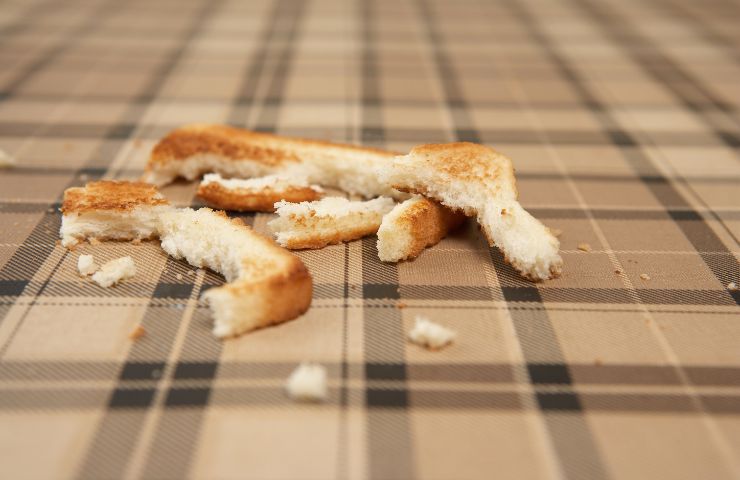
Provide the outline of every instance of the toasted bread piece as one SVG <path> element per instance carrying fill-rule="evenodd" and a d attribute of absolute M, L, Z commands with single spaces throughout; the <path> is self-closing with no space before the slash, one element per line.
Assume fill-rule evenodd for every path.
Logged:
<path fill-rule="evenodd" d="M 215 323 L 214 334 L 219 337 L 235 336 L 257 328 L 290 320 L 305 312 L 310 307 L 312 292 L 312 279 L 305 266 L 298 257 L 278 246 L 268 238 L 258 234 L 237 219 L 231 220 L 224 213 L 205 208 L 196 210 L 172 208 L 153 186 L 134 182 L 92 182 L 85 188 L 70 188 L 65 193 L 65 197 L 62 237 L 75 242 L 90 238 L 113 239 L 129 239 L 160 236 L 163 250 L 177 258 L 184 258 L 194 266 L 210 268 L 224 275 L 228 284 L 205 291 L 204 297 L 212 309 Z"/>
<path fill-rule="evenodd" d="M 305 312 L 310 306 L 312 295 L 312 279 L 306 267 L 298 257 L 274 244 L 271 240 L 256 233 L 239 219 L 231 219 L 222 212 L 216 212 L 207 208 L 195 209 L 172 209 L 163 214 L 161 220 L 161 236 L 162 248 L 175 258 L 185 258 L 191 265 L 209 268 L 224 275 L 228 283 L 222 286 L 209 289 L 202 295 L 214 313 L 214 335 L 221 338 L 238 335 L 254 329 L 291 320 Z"/>
<path fill-rule="evenodd" d="M 382 197 L 367 201 L 351 201 L 341 197 L 328 197 L 319 201 L 297 203 L 280 202 L 276 204 L 276 212 L 279 216 L 268 224 L 276 235 L 279 244 L 290 249 L 314 249 L 356 239 L 376 233 L 380 225 L 382 217 L 393 208 L 394 202 L 390 198 Z"/>
<path fill-rule="evenodd" d="M 60 233 L 63 246 L 70 247 L 85 239 L 110 240 L 141 240 L 157 236 L 158 220 L 160 213 L 171 208 L 168 201 L 159 193 L 154 185 L 138 182 L 116 181 L 91 181 L 84 187 L 69 188 L 65 191 L 61 210 L 63 214 Z"/>
<path fill-rule="evenodd" d="M 377 233 L 378 237 L 377 247 L 380 260 L 386 262 L 396 262 L 417 257 L 426 247 L 435 245 L 446 236 L 448 232 L 459 226 L 465 220 L 465 215 L 461 212 L 456 212 L 433 201 L 420 196 L 416 196 L 397 205 L 383 217 Z"/>
<path fill-rule="evenodd" d="M 224 179 L 218 174 L 206 174 L 198 188 L 197 195 L 208 202 L 212 206 L 225 210 L 246 211 L 274 212 L 274 204 L 280 201 L 297 202 L 317 200 L 323 196 L 323 189 L 315 185 L 310 185 L 305 179 L 282 177 L 274 175 L 252 179 Z"/>
<path fill-rule="evenodd" d="M 149 159 L 143 179 L 148 182 L 160 185 L 166 184 L 180 176 L 192 181 L 205 173 L 216 172 L 228 177 L 247 178 L 276 174 L 306 178 L 308 182 L 339 189 L 369 198 L 381 195 L 405 197 L 377 180 L 375 167 L 389 164 L 396 153 L 372 148 L 280 136 L 221 125 L 203 124 L 194 124 L 181 127 L 171 132 L 155 146 Z"/>
<path fill-rule="evenodd" d="M 379 171 L 380 178 L 398 190 L 421 194 L 437 200 L 448 207 L 464 211 L 467 215 L 476 216 L 490 244 L 498 247 L 503 253 L 507 261 L 526 278 L 536 281 L 552 278 L 561 274 L 562 260 L 558 253 L 559 242 L 545 226 L 523 209 L 517 200 L 517 191 L 512 163 L 507 157 L 486 146 L 464 142 L 460 143 L 422 145 L 414 148 L 408 155 L 395 158 L 390 167 L 382 167 Z"/>

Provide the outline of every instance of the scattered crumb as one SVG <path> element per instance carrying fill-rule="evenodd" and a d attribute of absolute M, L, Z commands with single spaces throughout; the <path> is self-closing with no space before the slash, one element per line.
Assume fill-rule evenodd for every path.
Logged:
<path fill-rule="evenodd" d="M 563 231 L 563 230 L 556 228 L 550 228 L 550 230 L 551 234 L 557 238 L 558 238 L 562 235 Z"/>
<path fill-rule="evenodd" d="M 0 149 L 0 169 L 4 168 L 8 168 L 12 167 L 16 165 L 16 160 L 6 152 L 5 151 Z"/>
<path fill-rule="evenodd" d="M 615 269 L 614 273 L 618 275 L 622 274 L 623 273 L 622 270 L 618 269 Z"/>
<path fill-rule="evenodd" d="M 308 363 L 301 363 L 291 374 L 288 378 L 285 386 L 288 394 L 294 401 L 313 402 L 319 402 L 325 400 L 327 396 L 327 372 L 325 367 L 321 365 Z"/>
<path fill-rule="evenodd" d="M 735 282 L 731 282 L 727 284 L 727 289 L 730 291 L 738 291 L 738 286 Z"/>
<path fill-rule="evenodd" d="M 102 244 L 101 243 L 101 241 L 94 237 L 88 239 L 89 243 L 89 244 L 94 246 Z"/>
<path fill-rule="evenodd" d="M 129 335 L 129 339 L 133 340 L 137 340 L 141 338 L 146 335 L 146 331 L 144 327 L 140 325 L 137 325 L 131 332 Z"/>
<path fill-rule="evenodd" d="M 140 245 L 142 243 L 141 239 L 136 238 L 136 239 L 131 240 L 131 242 L 130 243 L 134 245 Z"/>
<path fill-rule="evenodd" d="M 182 274 L 178 273 L 177 275 L 176 273 L 176 278 L 179 280 L 183 280 L 183 278 L 184 278 Z"/>
<path fill-rule="evenodd" d="M 594 365 L 599 366 L 603 365 L 603 363 L 602 359 L 598 358 L 597 357 L 594 361 Z"/>
<path fill-rule="evenodd" d="M 648 274 L 644 273 L 642 273 L 639 275 L 640 279 L 647 281 L 651 279 L 651 278 Z"/>
<path fill-rule="evenodd" d="M 133 260 L 130 256 L 126 256 L 107 262 L 93 275 L 92 279 L 101 286 L 105 288 L 109 287 L 118 283 L 119 281 L 133 277 L 136 273 L 136 268 Z"/>
<path fill-rule="evenodd" d="M 592 251 L 592 247 L 587 243 L 580 243 L 577 248 L 582 251 L 587 252 L 588 252 Z"/>
<path fill-rule="evenodd" d="M 195 275 L 195 272 L 193 270 L 189 270 L 187 273 L 187 275 L 191 276 Z"/>
<path fill-rule="evenodd" d="M 403 309 L 407 307 L 407 304 L 403 302 L 399 302 L 396 304 L 396 308 L 401 309 Z"/>
<path fill-rule="evenodd" d="M 91 255 L 82 254 L 78 258 L 78 270 L 81 276 L 86 276 L 91 275 L 97 271 L 98 269 L 97 265 L 95 265 L 93 256 Z"/>
<path fill-rule="evenodd" d="M 425 317 L 417 316 L 415 320 L 415 325 L 409 334 L 408 337 L 411 342 L 429 349 L 434 350 L 440 349 L 453 341 L 456 336 L 455 332 L 438 324 L 432 322 Z"/>

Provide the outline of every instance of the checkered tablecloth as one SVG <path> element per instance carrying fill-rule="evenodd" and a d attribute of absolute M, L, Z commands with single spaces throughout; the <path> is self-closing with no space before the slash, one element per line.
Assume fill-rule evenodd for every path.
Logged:
<path fill-rule="evenodd" d="M 740 294 L 726 287 L 740 281 L 740 101 L 740 4 L 730 0 L 525 0 L 521 1 L 359 0 L 121 0 L 16 1 L 0 3 L 0 147 L 18 160 L 17 167 L 0 171 L 0 478 L 395 479 L 740 479 Z M 70 253 L 57 243 L 63 189 L 101 178 L 128 179 L 140 176 L 152 146 L 170 129 L 189 122 L 220 122 L 278 133 L 407 150 L 418 143 L 466 140 L 490 144 L 514 159 L 522 204 L 550 227 L 561 229 L 564 276 L 538 285 L 524 281 L 484 241 L 474 222 L 409 263 L 380 264 L 372 238 L 299 254 L 313 274 L 315 289 L 312 309 L 298 320 L 221 343 L 210 334 L 209 310 L 198 300 L 204 289 L 223 282 L 222 277 L 167 257 L 155 243 L 85 245 Z M 284 378 L 303 359 L 328 367 L 331 396 L 323 405 L 293 404 L 283 393 Z M 137 277 L 108 290 L 78 276 L 75 263 L 80 253 L 92 253 L 100 261 L 131 254 L 138 268 Z M 417 314 L 457 330 L 459 339 L 446 350 L 432 353 L 406 343 L 405 336 Z M 177 205 L 198 205 L 194 184 L 177 183 L 162 190 Z M 265 233 L 270 214 L 243 215 L 244 220 Z M 127 336 L 140 323 L 148 333 L 136 342 Z"/>

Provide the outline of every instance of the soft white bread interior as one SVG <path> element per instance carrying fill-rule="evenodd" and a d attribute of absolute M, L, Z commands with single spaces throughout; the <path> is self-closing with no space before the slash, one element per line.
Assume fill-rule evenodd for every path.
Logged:
<path fill-rule="evenodd" d="M 171 132 L 155 146 L 148 161 L 143 180 L 158 185 L 167 184 L 179 176 L 193 181 L 204 173 L 215 172 L 228 177 L 247 178 L 276 174 L 306 178 L 308 182 L 339 189 L 368 198 L 383 195 L 406 197 L 379 181 L 375 171 L 376 167 L 390 163 L 395 153 L 378 149 L 320 141 L 288 137 L 257 132 L 222 125 L 204 124 L 193 124 L 181 127 Z"/>
<path fill-rule="evenodd" d="M 383 216 L 393 208 L 394 202 L 391 198 L 381 197 L 367 201 L 353 201 L 340 197 L 328 197 L 318 201 L 297 203 L 279 202 L 275 205 L 278 216 L 268 224 L 276 235 L 277 242 L 282 246 L 292 249 L 320 248 L 329 245 L 352 240 L 376 233 L 380 225 Z"/>
<path fill-rule="evenodd" d="M 449 207 L 476 216 L 490 244 L 498 247 L 503 253 L 507 261 L 526 278 L 536 281 L 552 278 L 559 275 L 562 269 L 562 260 L 558 252 L 559 242 L 544 225 L 524 210 L 518 202 L 514 173 L 511 161 L 505 156 L 486 146 L 464 142 L 460 143 L 422 145 L 414 148 L 409 155 L 396 157 L 390 166 L 379 168 L 380 179 L 397 189 L 420 194 L 437 200 Z"/>
<path fill-rule="evenodd" d="M 461 212 L 455 212 L 443 206 L 436 202 L 420 196 L 415 196 L 397 205 L 383 217 L 377 233 L 378 239 L 377 245 L 379 260 L 386 262 L 395 262 L 416 257 L 426 248 L 436 244 L 446 236 L 448 232 L 457 227 L 464 221 L 465 215 Z"/>
<path fill-rule="evenodd" d="M 209 268 L 224 275 L 228 283 L 222 286 L 209 289 L 203 295 L 213 312 L 215 325 L 213 332 L 218 338 L 238 335 L 254 329 L 290 320 L 305 312 L 310 306 L 312 294 L 312 282 L 310 274 L 299 258 L 274 244 L 271 240 L 259 235 L 238 219 L 230 219 L 222 212 L 216 212 L 207 208 L 195 209 L 176 209 L 163 214 L 161 220 L 161 243 L 164 250 L 175 258 L 185 258 L 191 265 Z"/>
<path fill-rule="evenodd" d="M 323 196 L 324 190 L 319 186 L 310 184 L 305 178 L 274 175 L 249 179 L 225 179 L 219 174 L 206 174 L 200 184 L 197 193 L 199 197 L 207 201 L 210 206 L 227 210 L 273 212 L 275 203 L 281 201 L 297 202 L 317 200 Z"/>
<path fill-rule="evenodd" d="M 161 213 L 172 208 L 169 203 L 157 190 L 155 186 L 139 182 L 113 181 L 90 182 L 84 187 L 69 188 L 65 191 L 61 210 L 63 214 L 60 233 L 62 246 L 71 247 L 85 239 L 112 240 L 138 240 L 151 238 L 157 236 L 159 217 Z"/>

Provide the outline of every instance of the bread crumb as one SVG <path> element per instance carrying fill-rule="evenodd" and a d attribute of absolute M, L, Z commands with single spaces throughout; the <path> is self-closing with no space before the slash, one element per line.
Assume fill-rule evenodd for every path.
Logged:
<path fill-rule="evenodd" d="M 136 273 L 136 268 L 133 260 L 130 256 L 126 256 L 107 262 L 93 275 L 92 279 L 101 286 L 105 288 L 109 287 L 118 283 L 119 281 L 133 277 Z"/>
<path fill-rule="evenodd" d="M 9 168 L 15 166 L 17 162 L 16 161 L 13 157 L 3 150 L 0 149 L 0 169 L 5 168 Z"/>
<path fill-rule="evenodd" d="M 133 245 L 140 245 L 142 242 L 142 240 L 138 238 L 131 240 L 130 244 L 131 243 Z"/>
<path fill-rule="evenodd" d="M 647 281 L 651 279 L 651 278 L 648 274 L 644 273 L 642 273 L 639 275 L 640 279 Z"/>
<path fill-rule="evenodd" d="M 736 291 L 738 290 L 738 286 L 735 282 L 731 282 L 727 284 L 727 289 L 730 291 Z"/>
<path fill-rule="evenodd" d="M 325 367 L 321 365 L 308 363 L 301 363 L 291 374 L 288 378 L 285 387 L 290 398 L 296 401 L 307 402 L 320 402 L 326 399 L 327 395 L 327 372 Z"/>
<path fill-rule="evenodd" d="M 129 339 L 133 340 L 137 340 L 141 338 L 146 335 L 146 331 L 144 327 L 140 325 L 137 325 L 131 332 L 129 335 Z"/>
<path fill-rule="evenodd" d="M 96 246 L 101 244 L 101 241 L 94 237 L 92 237 L 88 239 L 90 245 L 92 245 Z"/>
<path fill-rule="evenodd" d="M 396 304 L 396 308 L 401 309 L 403 309 L 407 307 L 407 304 L 403 302 L 399 302 Z"/>
<path fill-rule="evenodd" d="M 440 349 L 453 341 L 456 336 L 455 332 L 438 324 L 432 322 L 425 317 L 417 316 L 415 320 L 415 324 L 408 337 L 411 342 L 429 349 L 434 350 Z"/>
<path fill-rule="evenodd" d="M 182 274 L 178 273 L 177 275 L 176 273 L 176 278 L 179 280 L 183 280 L 183 278 L 184 278 Z"/>
<path fill-rule="evenodd" d="M 556 228 L 550 228 L 550 230 L 551 234 L 557 238 L 558 238 L 562 235 L 563 231 L 563 230 Z"/>
<path fill-rule="evenodd" d="M 587 252 L 588 252 L 592 251 L 592 247 L 587 243 L 580 243 L 577 248 L 582 251 Z"/>
<path fill-rule="evenodd" d="M 94 256 L 90 255 L 83 254 L 78 257 L 78 268 L 79 274 L 83 276 L 87 276 L 95 273 L 98 269 L 94 262 Z"/>
<path fill-rule="evenodd" d="M 193 270 L 189 270 L 187 273 L 187 275 L 191 276 L 195 275 L 195 272 Z"/>

